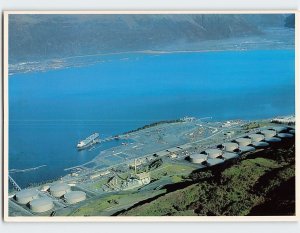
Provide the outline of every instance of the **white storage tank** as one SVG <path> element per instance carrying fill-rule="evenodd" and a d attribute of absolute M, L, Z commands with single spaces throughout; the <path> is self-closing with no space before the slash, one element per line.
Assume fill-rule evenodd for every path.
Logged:
<path fill-rule="evenodd" d="M 190 156 L 190 162 L 199 164 L 204 162 L 205 161 L 206 161 L 208 156 L 205 154 L 193 154 L 191 155 Z"/>
<path fill-rule="evenodd" d="M 259 142 L 263 140 L 265 138 L 264 135 L 260 134 L 251 134 L 247 136 L 251 139 L 252 142 Z"/>
<path fill-rule="evenodd" d="M 246 152 L 255 151 L 255 148 L 251 146 L 242 146 L 240 147 L 239 148 L 240 152 L 243 152 L 241 153 Z"/>
<path fill-rule="evenodd" d="M 247 138 L 239 138 L 237 139 L 234 140 L 240 145 L 238 146 L 246 146 L 250 144 L 251 144 L 251 139 Z"/>
<path fill-rule="evenodd" d="M 279 142 L 282 140 L 279 138 L 275 137 L 271 137 L 269 138 L 265 138 L 265 141 L 269 143 L 274 143 Z"/>
<path fill-rule="evenodd" d="M 58 183 L 54 184 L 54 185 L 50 187 L 50 192 L 52 196 L 59 198 L 61 197 L 71 190 L 71 188 L 68 184 L 62 183 Z"/>
<path fill-rule="evenodd" d="M 26 189 L 22 190 L 16 193 L 16 194 L 15 198 L 18 203 L 22 204 L 26 204 L 33 200 L 38 198 L 38 193 L 36 189 Z"/>
<path fill-rule="evenodd" d="M 262 148 L 270 146 L 269 145 L 269 143 L 265 142 L 255 142 L 251 144 L 253 145 L 253 146 L 257 148 Z"/>
<path fill-rule="evenodd" d="M 209 166 L 213 166 L 224 162 L 224 160 L 219 158 L 215 158 L 211 159 L 207 159 L 207 165 Z"/>
<path fill-rule="evenodd" d="M 296 130 L 292 129 L 288 131 L 290 132 L 288 133 L 295 134 L 295 131 Z"/>
<path fill-rule="evenodd" d="M 226 152 L 221 156 L 226 160 L 238 157 L 238 155 L 239 154 L 235 153 Z"/>
<path fill-rule="evenodd" d="M 230 151 L 231 152 L 237 149 L 238 148 L 238 144 L 236 143 L 223 143 L 222 146 L 225 151 Z"/>
<path fill-rule="evenodd" d="M 208 149 L 204 152 L 208 155 L 208 158 L 215 158 L 221 155 L 222 155 L 222 151 L 219 149 Z"/>
<path fill-rule="evenodd" d="M 34 212 L 38 213 L 45 212 L 51 210 L 54 206 L 53 201 L 51 199 L 47 198 L 41 198 L 33 200 L 30 203 L 30 209 Z"/>
<path fill-rule="evenodd" d="M 264 130 L 260 132 L 266 137 L 264 138 L 270 138 L 276 135 L 276 131 L 274 130 Z"/>
<path fill-rule="evenodd" d="M 71 191 L 69 192 L 64 195 L 65 201 L 69 204 L 74 204 L 82 201 L 86 199 L 86 193 L 82 191 Z"/>
<path fill-rule="evenodd" d="M 277 136 L 277 137 L 282 138 L 291 138 L 295 135 L 292 134 L 286 133 L 279 133 Z"/>
<path fill-rule="evenodd" d="M 271 128 L 276 131 L 278 133 L 280 133 L 287 130 L 287 127 L 281 126 L 275 126 Z"/>

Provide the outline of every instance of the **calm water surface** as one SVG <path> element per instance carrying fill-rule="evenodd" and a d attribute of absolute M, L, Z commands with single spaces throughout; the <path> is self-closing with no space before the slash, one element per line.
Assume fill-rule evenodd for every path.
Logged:
<path fill-rule="evenodd" d="M 23 169 L 43 165 L 48 165 L 36 171 L 24 173 L 16 173 L 11 175 L 23 188 L 32 183 L 59 177 L 65 174 L 64 168 L 81 164 L 90 160 L 99 154 L 101 150 L 114 146 L 121 142 L 112 142 L 101 145 L 98 149 L 91 152 L 85 151 L 77 152 L 76 147 L 77 141 L 84 138 L 94 132 L 100 132 L 102 138 L 121 133 L 159 120 L 176 119 L 187 115 L 199 117 L 211 116 L 217 120 L 238 118 L 243 119 L 255 119 L 271 117 L 278 115 L 294 114 L 295 110 L 294 91 L 294 62 L 295 56 L 293 50 L 270 50 L 266 51 L 245 51 L 194 53 L 151 55 L 131 54 L 126 59 L 112 58 L 110 62 L 100 63 L 92 66 L 36 73 L 16 74 L 9 77 L 9 169 Z"/>

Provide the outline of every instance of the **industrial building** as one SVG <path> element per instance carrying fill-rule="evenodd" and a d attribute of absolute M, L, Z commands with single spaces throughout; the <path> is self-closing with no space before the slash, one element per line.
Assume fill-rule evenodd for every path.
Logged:
<path fill-rule="evenodd" d="M 156 156 L 160 157 L 167 156 L 169 153 L 171 153 L 165 150 L 157 152 L 153 155 Z"/>
<path fill-rule="evenodd" d="M 263 140 L 265 138 L 264 135 L 260 134 L 251 134 L 247 136 L 251 139 L 252 142 L 259 142 Z"/>
<path fill-rule="evenodd" d="M 204 152 L 208 155 L 208 158 L 215 158 L 221 155 L 222 155 L 222 151 L 219 149 L 208 149 Z"/>
<path fill-rule="evenodd" d="M 53 201 L 49 198 L 38 198 L 40 199 L 35 199 L 30 202 L 30 208 L 33 212 L 40 213 L 45 212 L 51 210 L 54 206 Z"/>
<path fill-rule="evenodd" d="M 174 147 L 166 150 L 171 153 L 175 153 L 181 150 L 181 149 L 177 147 Z"/>
<path fill-rule="evenodd" d="M 65 201 L 69 204 L 74 204 L 82 201 L 86 199 L 86 193 L 82 191 L 71 191 L 69 192 L 64 195 Z"/>
<path fill-rule="evenodd" d="M 50 187 L 50 194 L 55 197 L 59 198 L 63 196 L 68 192 L 72 189 L 71 188 L 68 184 L 62 183 L 58 183 L 54 184 L 54 185 Z"/>
<path fill-rule="evenodd" d="M 16 201 L 20 204 L 26 204 L 33 200 L 38 198 L 38 193 L 36 189 L 25 189 L 23 190 L 22 190 L 16 193 L 15 197 Z"/>
<path fill-rule="evenodd" d="M 237 149 L 238 149 L 238 144 L 236 143 L 223 143 L 222 146 L 222 148 L 226 151 L 232 152 L 233 151 Z"/>
<path fill-rule="evenodd" d="M 239 146 L 249 146 L 247 145 L 251 144 L 251 139 L 247 138 L 239 138 L 234 140 L 238 143 Z"/>
<path fill-rule="evenodd" d="M 193 154 L 189 156 L 189 158 L 190 162 L 198 164 L 200 164 L 206 161 L 208 156 L 205 154 Z"/>

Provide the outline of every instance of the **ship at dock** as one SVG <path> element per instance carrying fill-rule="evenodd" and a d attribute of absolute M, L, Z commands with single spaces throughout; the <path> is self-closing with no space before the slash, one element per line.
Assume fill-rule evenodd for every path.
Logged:
<path fill-rule="evenodd" d="M 100 143 L 99 133 L 93 133 L 93 134 L 86 138 L 87 139 L 81 140 L 82 141 L 78 142 L 77 147 L 78 150 L 82 150 L 87 148 L 95 144 Z"/>

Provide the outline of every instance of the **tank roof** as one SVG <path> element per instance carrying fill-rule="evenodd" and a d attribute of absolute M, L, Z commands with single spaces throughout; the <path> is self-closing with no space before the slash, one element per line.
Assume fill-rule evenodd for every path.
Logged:
<path fill-rule="evenodd" d="M 281 132 L 287 130 L 287 127 L 281 126 L 275 126 L 271 128 L 277 132 Z"/>
<path fill-rule="evenodd" d="M 277 136 L 281 138 L 292 138 L 294 135 L 293 134 L 285 133 L 279 133 Z"/>
<path fill-rule="evenodd" d="M 268 142 L 279 142 L 282 140 L 279 138 L 275 137 L 271 137 L 269 138 L 265 138 L 265 141 Z"/>
<path fill-rule="evenodd" d="M 266 142 L 255 142 L 251 144 L 254 146 L 257 147 L 266 147 L 270 145 Z"/>
<path fill-rule="evenodd" d="M 236 139 L 235 140 L 235 141 L 240 142 L 251 142 L 251 140 L 247 138 L 238 138 Z"/>
<path fill-rule="evenodd" d="M 70 189 L 70 186 L 68 184 L 62 183 L 58 183 L 54 184 L 54 185 L 50 187 L 50 191 L 58 192 L 59 191 L 64 191 Z"/>
<path fill-rule="evenodd" d="M 224 146 L 234 146 L 238 147 L 238 144 L 233 142 L 228 142 L 221 144 Z"/>
<path fill-rule="evenodd" d="M 30 202 L 30 206 L 40 206 L 47 205 L 53 203 L 51 199 L 47 198 L 37 198 L 39 199 L 35 199 Z"/>
<path fill-rule="evenodd" d="M 16 197 L 19 198 L 24 198 L 36 196 L 38 195 L 38 193 L 36 189 L 24 189 L 16 193 Z"/>
<path fill-rule="evenodd" d="M 205 154 L 193 154 L 189 156 L 191 157 L 189 158 L 194 159 L 207 159 L 207 155 Z"/>
<path fill-rule="evenodd" d="M 253 151 L 256 149 L 254 147 L 248 146 L 242 146 L 239 148 L 241 152 L 248 152 Z"/>
<path fill-rule="evenodd" d="M 212 154 L 220 154 L 223 152 L 219 149 L 208 149 L 204 151 L 207 153 Z"/>

